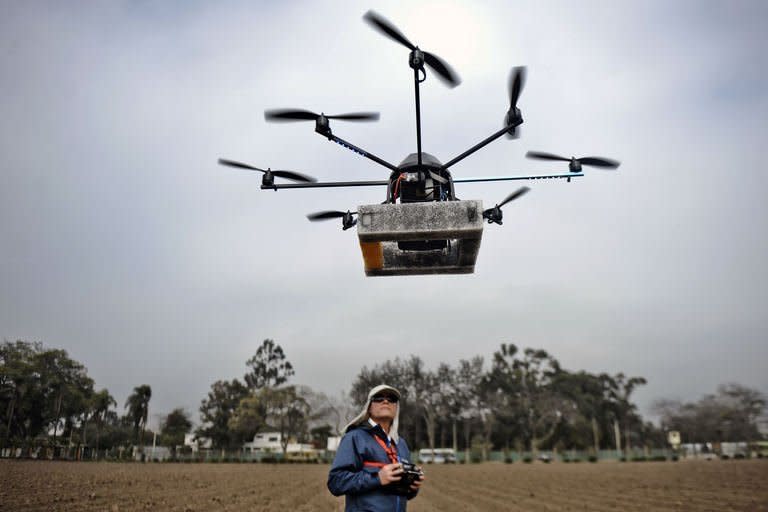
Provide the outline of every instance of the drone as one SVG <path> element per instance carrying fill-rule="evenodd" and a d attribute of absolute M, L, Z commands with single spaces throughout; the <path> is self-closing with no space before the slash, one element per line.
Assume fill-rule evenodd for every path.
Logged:
<path fill-rule="evenodd" d="M 583 176 L 583 166 L 611 169 L 619 168 L 620 162 L 602 157 L 564 157 L 547 152 L 527 151 L 526 157 L 540 160 L 569 162 L 568 172 L 559 174 L 454 178 L 450 170 L 458 163 L 499 138 L 519 139 L 523 118 L 518 102 L 526 80 L 526 68 L 522 66 L 512 67 L 508 81 L 509 108 L 504 116 L 502 128 L 443 164 L 433 154 L 422 152 L 420 86 L 428 77 L 427 71 L 449 87 L 454 88 L 462 82 L 459 76 L 443 59 L 414 45 L 393 23 L 371 9 L 362 17 L 373 29 L 409 50 L 408 64 L 413 73 L 415 98 L 416 152 L 410 154 L 397 166 L 337 136 L 331 129 L 331 120 L 351 122 L 370 122 L 379 120 L 379 112 L 356 112 L 332 115 L 301 109 L 271 109 L 264 112 L 266 122 L 291 122 L 314 121 L 315 132 L 343 147 L 388 169 L 390 174 L 387 180 L 363 181 L 318 181 L 313 177 L 295 171 L 263 169 L 229 159 L 219 159 L 219 164 L 263 173 L 261 189 L 279 190 L 284 189 L 386 186 L 386 198 L 380 205 L 360 205 L 356 211 L 329 210 L 307 214 L 311 222 L 340 218 L 344 231 L 357 226 L 367 275 L 393 275 L 473 272 L 482 233 L 482 223 L 503 225 L 503 206 L 527 193 L 529 187 L 521 187 L 491 208 L 483 209 L 480 201 L 459 200 L 455 192 L 455 184 L 461 183 L 551 179 L 570 179 Z M 289 180 L 293 183 L 279 181 L 275 179 Z"/>

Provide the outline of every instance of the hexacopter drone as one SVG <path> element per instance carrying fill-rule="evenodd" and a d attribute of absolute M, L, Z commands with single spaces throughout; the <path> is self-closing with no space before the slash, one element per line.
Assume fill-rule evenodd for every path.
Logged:
<path fill-rule="evenodd" d="M 315 121 L 315 131 L 328 139 L 391 170 L 388 180 L 367 181 L 317 182 L 314 178 L 294 171 L 263 169 L 231 160 L 220 159 L 219 164 L 263 172 L 261 189 L 274 189 L 376 186 L 386 186 L 386 199 L 381 205 L 360 205 L 356 211 L 324 211 L 306 215 L 311 222 L 341 217 L 343 231 L 357 226 L 367 276 L 473 272 L 482 234 L 483 220 L 501 225 L 503 217 L 502 206 L 530 191 L 528 187 L 521 187 L 492 208 L 483 209 L 481 201 L 457 199 L 453 184 L 460 183 L 544 179 L 567 179 L 583 176 L 582 165 L 613 169 L 619 166 L 618 161 L 600 157 L 567 158 L 549 153 L 529 151 L 525 154 L 528 158 L 569 162 L 569 173 L 547 175 L 453 178 L 449 168 L 500 137 L 519 138 L 518 127 L 524 122 L 517 104 L 525 79 L 525 67 L 516 67 L 511 70 L 508 87 L 510 104 L 501 129 L 444 164 L 431 154 L 422 151 L 419 85 L 427 78 L 426 65 L 447 85 L 455 88 L 460 82 L 459 77 L 448 64 L 434 54 L 422 50 L 410 42 L 393 24 L 374 11 L 368 11 L 363 17 L 373 28 L 410 50 L 408 63 L 414 75 L 417 152 L 409 155 L 398 165 L 390 163 L 335 135 L 330 128 L 330 119 L 350 121 L 375 121 L 380 117 L 377 112 L 360 112 L 337 115 L 327 115 L 300 109 L 265 110 L 265 120 L 274 122 Z M 296 183 L 276 183 L 274 178 L 283 178 Z"/>

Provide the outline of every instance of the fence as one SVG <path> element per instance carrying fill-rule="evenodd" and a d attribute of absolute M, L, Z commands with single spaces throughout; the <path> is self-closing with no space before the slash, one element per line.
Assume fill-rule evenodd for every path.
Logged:
<path fill-rule="evenodd" d="M 274 452 L 212 449 L 199 451 L 192 453 L 181 450 L 174 455 L 167 448 L 147 446 L 142 450 L 128 448 L 97 451 L 88 447 L 21 449 L 23 448 L 7 448 L 0 451 L 0 458 L 83 461 L 119 461 L 203 463 L 331 463 L 336 452 L 320 450 L 309 453 L 289 453 L 284 455 L 281 451 Z M 490 451 L 487 455 L 487 462 L 506 463 L 528 463 L 536 461 L 545 462 L 571 463 L 626 460 L 625 455 L 612 450 L 601 450 L 595 457 L 594 452 L 571 450 L 557 452 L 549 451 L 529 452 L 507 451 Z M 647 461 L 677 460 L 677 456 L 673 451 L 666 449 L 653 449 L 651 450 L 632 450 L 629 455 L 629 461 Z M 485 462 L 481 452 L 471 451 L 468 458 L 466 451 L 460 451 L 455 454 L 459 464 Z M 412 457 L 418 464 L 418 450 L 413 450 Z"/>

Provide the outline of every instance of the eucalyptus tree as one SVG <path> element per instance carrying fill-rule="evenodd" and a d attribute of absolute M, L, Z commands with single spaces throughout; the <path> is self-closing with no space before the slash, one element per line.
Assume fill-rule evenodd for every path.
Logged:
<path fill-rule="evenodd" d="M 647 383 L 646 379 L 642 377 L 633 377 L 627 378 L 623 373 L 619 373 L 613 379 L 612 391 L 616 404 L 616 419 L 617 425 L 623 424 L 624 430 L 624 440 L 625 456 L 629 459 L 631 446 L 630 423 L 635 416 L 636 406 L 630 400 L 631 395 L 636 388 Z M 620 444 L 617 439 L 617 449 L 619 449 Z"/>
<path fill-rule="evenodd" d="M 308 403 L 297 391 L 293 385 L 280 388 L 264 388 L 258 394 L 259 398 L 264 405 L 266 412 L 266 422 L 280 433 L 281 445 L 285 456 L 289 442 L 293 437 L 298 441 L 303 440 L 307 433 L 308 420 L 310 412 Z"/>
<path fill-rule="evenodd" d="M 265 339 L 254 355 L 248 360 L 246 364 L 250 369 L 244 377 L 246 385 L 251 389 L 259 389 L 267 387 L 274 387 L 279 386 L 287 382 L 290 377 L 295 373 L 292 365 L 286 358 L 286 356 L 281 346 L 277 344 L 271 339 Z"/>
<path fill-rule="evenodd" d="M 458 384 L 457 376 L 458 370 L 445 363 L 441 363 L 438 367 L 436 374 L 439 389 L 440 397 L 442 401 L 441 406 L 444 420 L 451 425 L 452 446 L 455 453 L 458 451 L 458 425 L 464 405 Z"/>
<path fill-rule="evenodd" d="M 591 445 L 595 455 L 599 452 L 601 439 L 599 426 L 605 424 L 605 418 L 607 411 L 608 399 L 605 394 L 605 377 L 582 371 L 576 372 L 560 371 L 553 380 L 553 389 L 562 397 L 571 403 L 563 409 L 563 420 L 568 423 L 570 435 L 567 441 L 568 446 L 580 448 L 590 446 L 590 440 L 582 439 L 580 435 L 585 429 L 581 428 L 581 421 L 585 422 L 588 426 L 587 430 L 591 431 Z"/>
<path fill-rule="evenodd" d="M 490 412 L 485 401 L 482 390 L 484 373 L 483 374 L 484 360 L 480 355 L 468 360 L 460 360 L 457 367 L 455 377 L 455 384 L 453 388 L 453 399 L 459 407 L 459 416 L 463 421 L 464 437 L 467 463 L 469 460 L 472 432 L 472 421 L 477 419 L 483 422 L 485 428 L 488 424 Z"/>
<path fill-rule="evenodd" d="M 518 420 L 521 429 L 521 433 L 529 451 L 536 452 L 541 442 L 547 440 L 552 441 L 552 436 L 556 434 L 565 405 L 553 385 L 553 381 L 562 370 L 557 360 L 544 350 L 527 348 L 520 355 L 515 344 L 502 344 L 500 350 L 494 353 L 493 366 L 485 382 L 485 387 L 497 392 L 488 394 L 500 400 L 505 410 Z"/>

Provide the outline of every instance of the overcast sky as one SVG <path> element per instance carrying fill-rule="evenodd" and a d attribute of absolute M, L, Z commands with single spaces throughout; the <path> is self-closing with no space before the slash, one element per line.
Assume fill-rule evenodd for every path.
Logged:
<path fill-rule="evenodd" d="M 767 2 L 373 2 L 112 2 L 2 2 L 0 17 L 0 339 L 23 339 L 65 349 L 123 404 L 134 385 L 151 384 L 153 414 L 182 406 L 195 413 L 213 381 L 243 376 L 246 361 L 266 337 L 276 339 L 296 368 L 295 381 L 334 394 L 347 389 L 362 366 L 416 353 L 431 367 L 480 354 L 488 359 L 501 342 L 546 349 L 567 368 L 645 376 L 649 384 L 636 394 L 643 413 L 657 397 L 694 399 L 731 380 L 768 392 L 768 169 L 768 73 L 765 67 Z M 218 166 L 219 157 L 312 174 L 324 180 L 385 178 L 389 171 L 316 135 L 312 123 L 267 124 L 264 108 L 295 107 L 330 113 L 365 110 L 381 111 L 379 123 L 332 123 L 334 133 L 395 164 L 415 150 L 412 77 L 406 49 L 374 32 L 361 18 L 370 7 L 392 20 L 413 42 L 449 61 L 464 81 L 450 90 L 430 74 L 422 87 L 423 149 L 445 162 L 500 128 L 508 103 L 505 83 L 511 66 L 528 65 L 528 79 L 519 103 L 525 120 L 520 140 L 499 140 L 451 169 L 456 177 L 561 172 L 567 167 L 523 158 L 527 150 L 620 159 L 619 171 L 586 170 L 583 179 L 530 182 L 531 193 L 506 207 L 503 227 L 486 225 L 474 275 L 366 278 L 354 229 L 343 233 L 338 223 L 309 224 L 306 213 L 382 202 L 383 188 L 260 191 L 260 174 Z M 493 205 L 521 184 L 457 184 L 457 195 Z"/>

